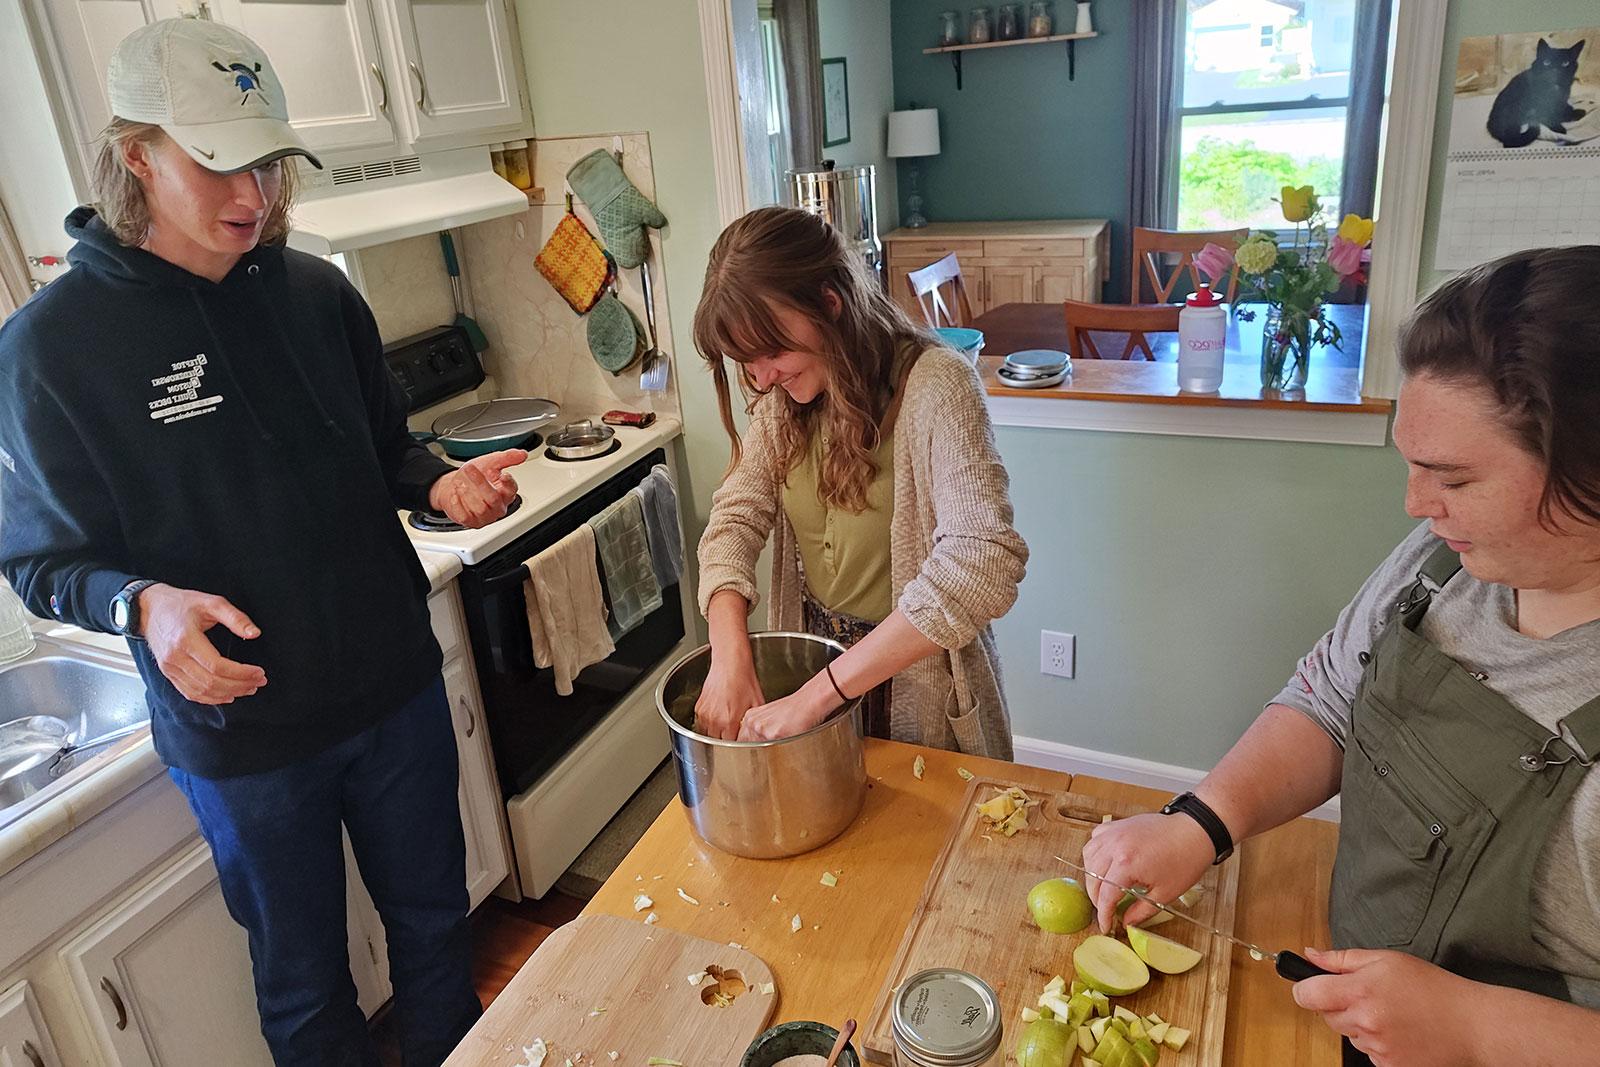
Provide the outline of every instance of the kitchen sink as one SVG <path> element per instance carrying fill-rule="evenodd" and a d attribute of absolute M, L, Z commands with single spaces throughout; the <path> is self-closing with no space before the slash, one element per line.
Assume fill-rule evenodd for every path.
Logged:
<path fill-rule="evenodd" d="M 144 683 L 132 667 L 94 650 L 41 639 L 35 651 L 26 658 L 0 668 L 0 722 L 27 716 L 53 716 L 66 722 L 69 742 L 78 746 L 115 730 L 148 722 Z M 0 826 L 21 814 L 24 805 L 29 808 L 86 776 L 71 772 L 81 767 L 88 774 L 88 764 L 112 746 L 98 746 L 66 755 L 52 766 L 48 775 L 22 774 L 0 780 Z"/>

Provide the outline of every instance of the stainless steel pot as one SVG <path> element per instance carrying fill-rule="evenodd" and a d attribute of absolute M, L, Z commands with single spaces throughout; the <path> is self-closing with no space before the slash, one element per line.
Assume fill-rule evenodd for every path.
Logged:
<path fill-rule="evenodd" d="M 561 459 L 585 459 L 607 452 L 614 446 L 615 432 L 610 426 L 595 423 L 590 418 L 567 424 L 550 435 L 546 441 L 550 454 Z"/>
<path fill-rule="evenodd" d="M 821 725 L 794 737 L 768 742 L 727 742 L 694 731 L 694 707 L 710 668 L 710 645 L 690 653 L 665 675 L 656 692 L 657 707 L 669 727 L 679 779 L 679 793 L 695 832 L 711 846 L 741 857 L 764 859 L 794 856 L 822 846 L 842 833 L 860 813 L 867 789 L 858 699 L 849 703 Z M 792 693 L 845 649 L 838 642 L 805 634 L 767 631 L 750 635 L 755 672 L 769 701 Z"/>
<path fill-rule="evenodd" d="M 825 219 L 841 232 L 852 247 L 875 273 L 881 274 L 884 260 L 882 246 L 878 236 L 874 165 L 835 168 L 831 161 L 824 161 L 820 169 L 789 170 L 787 178 L 793 205 Z"/>

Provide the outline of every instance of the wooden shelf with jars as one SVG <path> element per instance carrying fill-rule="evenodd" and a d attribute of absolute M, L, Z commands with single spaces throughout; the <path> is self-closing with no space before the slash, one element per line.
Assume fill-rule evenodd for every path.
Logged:
<path fill-rule="evenodd" d="M 981 43 L 948 45 L 923 49 L 923 54 L 934 55 L 950 54 L 956 76 L 956 86 L 959 92 L 962 88 L 963 76 L 962 57 L 965 52 L 977 50 L 1016 46 L 1058 43 L 1066 42 L 1069 65 L 1069 80 L 1075 80 L 1075 41 L 1099 37 L 1097 30 L 1083 33 L 1058 34 L 1038 37 L 1022 37 L 1004 40 L 993 40 Z"/>

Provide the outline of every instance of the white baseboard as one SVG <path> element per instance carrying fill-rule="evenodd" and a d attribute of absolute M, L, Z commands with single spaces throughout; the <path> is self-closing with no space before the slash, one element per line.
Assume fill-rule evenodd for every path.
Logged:
<path fill-rule="evenodd" d="M 1204 771 L 1116 754 L 1091 750 L 1042 739 L 1014 736 L 1015 758 L 1017 763 L 1073 774 L 1084 774 L 1175 793 L 1187 791 L 1203 779 Z M 1308 817 L 1339 822 L 1339 800 L 1337 796 L 1309 813 Z"/>

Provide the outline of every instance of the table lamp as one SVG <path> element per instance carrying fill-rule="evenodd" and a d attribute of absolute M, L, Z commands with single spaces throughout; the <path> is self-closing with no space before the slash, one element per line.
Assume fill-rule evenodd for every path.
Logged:
<path fill-rule="evenodd" d="M 887 155 L 892 158 L 915 158 L 938 155 L 941 151 L 938 124 L 938 110 L 933 108 L 913 109 L 892 112 L 889 116 Z M 910 165 L 910 191 L 906 204 L 909 214 L 902 224 L 910 229 L 927 226 L 928 220 L 922 213 L 923 199 L 919 190 L 919 168 L 913 161 Z"/>

